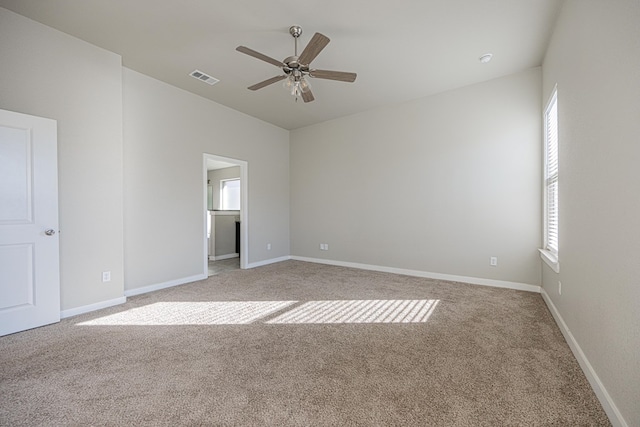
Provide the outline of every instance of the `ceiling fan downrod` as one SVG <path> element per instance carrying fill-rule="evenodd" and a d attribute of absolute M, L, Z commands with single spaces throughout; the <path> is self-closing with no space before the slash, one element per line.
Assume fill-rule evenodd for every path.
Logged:
<path fill-rule="evenodd" d="M 294 45 L 295 45 L 294 50 L 294 54 L 297 58 L 298 54 L 297 44 L 299 36 L 302 34 L 302 28 L 299 26 L 291 26 L 289 29 L 290 34 L 294 37 Z"/>

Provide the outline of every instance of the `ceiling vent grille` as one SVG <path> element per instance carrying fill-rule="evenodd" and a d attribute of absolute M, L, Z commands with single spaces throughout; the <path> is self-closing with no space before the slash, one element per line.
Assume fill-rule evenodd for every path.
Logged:
<path fill-rule="evenodd" d="M 206 83 L 210 85 L 213 85 L 219 82 L 219 79 L 217 79 L 198 70 L 195 70 L 189 74 L 191 76 Z"/>

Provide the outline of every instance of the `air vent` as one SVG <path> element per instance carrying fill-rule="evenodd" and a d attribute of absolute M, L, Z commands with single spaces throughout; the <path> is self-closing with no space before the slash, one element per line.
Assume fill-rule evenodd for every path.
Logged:
<path fill-rule="evenodd" d="M 191 76 L 206 83 L 210 85 L 213 85 L 219 82 L 219 80 L 198 70 L 194 70 L 190 75 Z"/>

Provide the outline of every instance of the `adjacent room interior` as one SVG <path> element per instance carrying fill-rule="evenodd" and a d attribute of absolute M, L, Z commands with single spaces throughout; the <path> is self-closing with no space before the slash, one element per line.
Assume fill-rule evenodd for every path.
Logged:
<path fill-rule="evenodd" d="M 246 163 L 236 160 L 205 154 L 206 190 L 206 206 L 207 226 L 206 239 L 207 251 L 206 264 L 209 277 L 221 272 L 241 268 L 241 254 L 242 216 L 242 167 L 247 168 Z M 246 211 L 243 216 L 249 216 Z"/>
<path fill-rule="evenodd" d="M 25 212 L 3 201 L 0 220 L 4 240 L 20 225 L 16 214 L 37 225 L 36 237 L 56 250 L 44 271 L 35 252 L 18 241 L 0 240 L 3 335 L 0 339 L 0 425 L 611 425 L 640 426 L 640 287 L 640 143 L 640 3 L 636 0 L 569 0 L 429 1 L 299 3 L 237 2 L 0 0 L 0 149 L 13 153 L 14 120 L 35 120 L 32 151 L 15 151 L 27 164 L 52 132 L 57 186 L 56 225 L 38 224 L 42 198 L 25 183 Z M 45 301 L 50 320 L 11 329 L 16 309 Z M 37 167 L 17 169 L 6 155 L 0 176 L 22 176 L 36 188 L 43 175 Z M 10 282 L 25 270 L 24 281 L 56 288 L 43 299 L 35 284 L 21 294 Z M 15 187 L 6 183 L 0 195 L 13 201 Z"/>

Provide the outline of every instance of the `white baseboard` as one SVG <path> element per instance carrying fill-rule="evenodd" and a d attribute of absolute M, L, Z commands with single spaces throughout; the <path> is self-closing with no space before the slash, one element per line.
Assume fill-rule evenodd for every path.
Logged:
<path fill-rule="evenodd" d="M 542 287 L 541 294 L 551 313 L 583 371 L 613 426 L 618 427 L 629 427 L 590 363 L 575 338 L 572 334 L 565 322 L 546 291 Z"/>
<path fill-rule="evenodd" d="M 274 258 L 255 262 L 247 264 L 247 269 L 258 267 L 271 264 L 280 262 L 292 259 L 292 257 L 290 256 L 284 256 L 282 257 Z"/>
<path fill-rule="evenodd" d="M 539 293 L 541 288 L 539 286 L 516 282 L 461 276 L 406 269 L 348 262 L 295 256 L 290 256 L 291 259 L 296 260 L 338 266 L 348 267 L 366 270 L 377 271 L 419 277 L 458 282 L 511 289 Z"/>
<path fill-rule="evenodd" d="M 126 301 L 126 296 L 121 297 L 96 303 L 74 308 L 61 311 L 60 315 L 61 319 L 62 319 L 82 314 L 117 305 L 124 304 Z"/>
<path fill-rule="evenodd" d="M 128 297 L 142 294 L 155 291 L 184 284 L 207 279 L 207 275 L 203 274 L 182 278 L 169 281 L 137 288 L 125 290 L 124 295 Z"/>
<path fill-rule="evenodd" d="M 234 258 L 238 258 L 240 254 L 236 253 L 231 253 L 233 254 L 228 254 L 215 256 L 213 257 L 209 257 L 211 260 L 216 261 Z"/>

